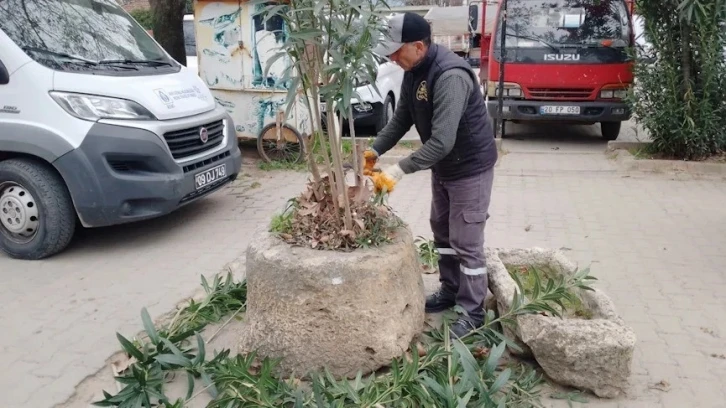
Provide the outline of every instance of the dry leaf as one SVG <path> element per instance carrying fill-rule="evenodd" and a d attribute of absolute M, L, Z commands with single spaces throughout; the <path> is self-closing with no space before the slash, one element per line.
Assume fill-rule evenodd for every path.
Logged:
<path fill-rule="evenodd" d="M 480 359 L 486 358 L 489 354 L 490 350 L 489 348 L 479 346 L 475 348 L 474 354 L 473 352 L 475 358 Z"/>
<path fill-rule="evenodd" d="M 133 356 L 129 358 L 125 358 L 121 360 L 117 360 L 112 362 L 112 369 L 116 376 L 123 374 L 127 369 L 137 361 Z"/>
<path fill-rule="evenodd" d="M 666 392 L 670 390 L 671 386 L 669 382 L 665 380 L 662 380 L 657 383 L 651 386 L 650 388 L 651 388 Z"/>

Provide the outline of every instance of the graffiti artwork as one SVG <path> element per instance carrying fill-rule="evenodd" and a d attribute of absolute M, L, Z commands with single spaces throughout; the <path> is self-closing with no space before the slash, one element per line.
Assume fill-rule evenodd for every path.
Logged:
<path fill-rule="evenodd" d="M 272 59 L 277 54 L 283 51 L 282 45 L 286 39 L 287 29 L 282 18 L 276 17 L 265 20 L 263 13 L 268 4 L 233 1 L 206 1 L 195 1 L 195 18 L 199 64 L 199 74 L 211 90 L 218 104 L 226 109 L 233 118 L 238 137 L 245 139 L 256 139 L 261 129 L 276 120 L 278 111 L 286 111 L 287 85 L 282 79 L 290 62 L 287 57 Z M 302 95 L 292 108 L 285 123 L 303 134 L 309 134 L 311 123 Z"/>

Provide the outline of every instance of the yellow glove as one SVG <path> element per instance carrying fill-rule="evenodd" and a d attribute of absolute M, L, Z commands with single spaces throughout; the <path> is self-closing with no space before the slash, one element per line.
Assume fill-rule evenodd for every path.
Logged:
<path fill-rule="evenodd" d="M 393 191 L 395 186 L 401 179 L 405 174 L 398 164 L 387 167 L 383 172 L 378 172 L 373 174 L 372 178 L 374 185 L 374 191 L 378 193 L 385 190 L 389 193 Z"/>
<path fill-rule="evenodd" d="M 378 156 L 376 152 L 371 149 L 369 149 L 364 152 L 364 161 L 365 159 L 363 174 L 369 176 L 373 174 L 373 168 L 378 160 Z"/>

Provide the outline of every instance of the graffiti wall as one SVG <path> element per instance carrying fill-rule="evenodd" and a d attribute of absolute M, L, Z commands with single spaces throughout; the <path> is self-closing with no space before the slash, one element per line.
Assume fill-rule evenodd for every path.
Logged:
<path fill-rule="evenodd" d="M 283 45 L 288 30 L 281 18 L 263 19 L 263 12 L 266 4 L 227 0 L 219 1 L 195 0 L 195 19 L 199 75 L 211 90 L 218 103 L 226 109 L 234 119 L 238 136 L 244 138 L 256 138 L 262 127 L 275 120 L 277 110 L 286 110 L 284 103 L 288 90 L 288 83 L 282 80 L 290 64 L 288 57 L 273 59 L 278 53 L 284 52 Z M 299 100 L 287 120 L 287 124 L 295 127 L 302 134 L 311 133 L 309 116 L 303 100 Z"/>

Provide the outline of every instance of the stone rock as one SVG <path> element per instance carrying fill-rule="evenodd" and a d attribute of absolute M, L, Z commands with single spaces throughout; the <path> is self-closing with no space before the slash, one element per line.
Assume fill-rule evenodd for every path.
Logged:
<path fill-rule="evenodd" d="M 518 316 L 515 334 L 511 330 L 505 331 L 505 335 L 515 338 L 516 343 L 526 349 L 521 355 L 533 356 L 549 377 L 557 383 L 591 391 L 600 398 L 616 398 L 627 391 L 636 337 L 632 329 L 626 326 L 609 297 L 598 288 L 593 291 L 581 291 L 577 292 L 584 306 L 593 316 L 589 319 L 548 317 L 534 314 Z M 577 271 L 577 266 L 564 256 L 560 251 L 537 248 L 507 250 L 488 250 L 488 266 L 490 273 L 490 287 L 496 298 L 500 314 L 509 310 L 514 292 L 518 287 L 507 271 L 506 266 L 548 266 L 554 271 L 570 277 Z"/>
<path fill-rule="evenodd" d="M 496 304 L 496 309 L 500 316 L 509 312 L 512 300 L 517 289 L 517 285 L 509 275 L 507 269 L 500 259 L 498 254 L 498 250 L 493 248 L 485 248 L 485 253 L 488 275 L 488 285 Z M 528 346 L 522 341 L 518 331 L 513 331 L 511 327 L 507 325 L 502 325 L 503 333 L 510 340 L 517 345 L 520 350 L 510 347 L 507 348 L 511 354 L 519 357 L 528 358 L 532 358 L 532 352 Z M 491 302 L 491 299 L 486 302 Z"/>
<path fill-rule="evenodd" d="M 348 253 L 318 250 L 290 246 L 266 231 L 257 232 L 247 250 L 247 268 L 248 304 L 239 346 L 241 354 L 257 350 L 258 355 L 282 359 L 278 375 L 304 377 L 312 372 L 327 369 L 335 376 L 353 378 L 360 370 L 364 375 L 390 364 L 391 360 L 404 354 L 412 341 L 424 328 L 424 286 L 411 231 L 405 227 L 400 229 L 394 242 L 378 248 L 358 249 Z"/>

